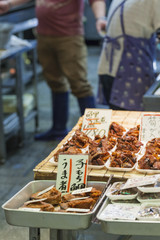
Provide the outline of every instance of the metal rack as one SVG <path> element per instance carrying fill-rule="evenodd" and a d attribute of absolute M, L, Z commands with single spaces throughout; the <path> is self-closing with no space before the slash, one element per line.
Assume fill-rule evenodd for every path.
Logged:
<path fill-rule="evenodd" d="M 0 123 L 0 163 L 4 163 L 6 159 L 7 156 L 6 151 L 6 142 L 15 132 L 19 133 L 19 140 L 20 144 L 22 144 L 25 136 L 25 123 L 33 118 L 35 118 L 35 126 L 37 129 L 38 125 L 38 109 L 37 80 L 37 40 L 31 40 L 29 41 L 30 45 L 28 46 L 18 46 L 9 48 L 6 50 L 4 50 L 0 56 L 0 64 L 10 59 L 14 59 L 15 61 L 16 74 L 14 86 L 12 86 L 13 89 L 15 93 L 17 101 L 17 110 L 18 120 L 13 129 L 11 129 L 9 133 L 5 135 L 4 123 L 4 119 L 3 102 L 2 98 L 3 94 L 3 81 L 0 73 L 0 116 L 1 114 Z M 32 57 L 32 81 L 34 93 L 35 101 L 35 106 L 34 108 L 27 117 L 24 117 L 23 104 L 24 85 L 25 85 L 23 81 L 23 67 L 22 54 L 24 53 L 30 53 Z M 36 19 L 31 19 L 24 22 L 17 24 L 15 24 L 13 31 L 14 34 L 17 33 L 17 35 L 22 32 L 29 29 L 33 28 L 37 26 L 38 22 Z"/>

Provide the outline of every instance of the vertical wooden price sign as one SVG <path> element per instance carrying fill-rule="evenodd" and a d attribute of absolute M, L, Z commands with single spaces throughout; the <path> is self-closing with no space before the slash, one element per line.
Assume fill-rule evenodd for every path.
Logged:
<path fill-rule="evenodd" d="M 147 142 L 153 139 L 154 138 L 160 138 L 160 114 L 154 114 L 142 113 L 141 118 L 141 119 L 140 138 L 139 136 L 140 140 L 141 141 Z"/>
<path fill-rule="evenodd" d="M 98 135 L 101 137 L 109 135 L 108 134 L 108 132 L 111 120 L 112 110 L 110 109 L 86 109 L 85 112 L 83 120 L 82 127 L 81 131 L 82 131 L 86 134 L 93 139 L 94 139 L 95 136 Z"/>
<path fill-rule="evenodd" d="M 58 167 L 57 177 L 56 184 L 56 189 L 60 191 L 62 193 L 66 193 L 71 192 L 75 190 L 85 188 L 87 179 L 88 158 L 88 154 L 79 154 L 81 155 L 75 154 L 71 155 L 61 154 L 60 156 L 59 154 Z"/>

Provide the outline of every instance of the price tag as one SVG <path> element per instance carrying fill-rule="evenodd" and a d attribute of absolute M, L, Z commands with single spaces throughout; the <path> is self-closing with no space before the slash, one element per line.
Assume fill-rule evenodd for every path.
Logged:
<path fill-rule="evenodd" d="M 81 212 L 79 213 L 83 212 L 81 213 L 86 213 L 90 211 L 90 209 L 86 209 L 74 208 L 69 208 L 67 209 L 66 210 L 66 211 L 71 212 Z"/>
<path fill-rule="evenodd" d="M 89 188 L 79 189 L 81 190 L 76 190 L 72 192 L 73 195 L 85 193 L 90 192 L 92 191 L 92 187 L 87 187 Z"/>
<path fill-rule="evenodd" d="M 67 201 L 69 201 L 82 200 L 89 198 L 89 196 L 85 197 L 74 198 Z"/>
<path fill-rule="evenodd" d="M 160 114 L 152 114 L 142 113 L 141 117 L 141 121 L 140 136 L 139 134 L 140 141 L 148 142 L 149 141 L 153 139 L 153 138 L 157 138 L 160 137 Z"/>
<path fill-rule="evenodd" d="M 51 190 L 54 186 L 54 185 L 51 186 L 38 193 L 37 196 L 39 196 Z"/>
<path fill-rule="evenodd" d="M 29 212 L 27 211 L 36 212 L 40 212 L 41 210 L 41 208 L 26 208 L 28 207 L 24 208 L 26 207 L 22 207 L 18 209 L 21 210 L 25 211 Z"/>
<path fill-rule="evenodd" d="M 61 154 L 59 156 L 58 164 L 58 168 L 56 184 L 56 189 L 63 193 L 71 192 L 75 190 L 85 188 L 87 179 L 88 158 L 88 154 L 75 154 L 71 155 Z"/>
<path fill-rule="evenodd" d="M 96 135 L 100 135 L 100 137 L 107 136 L 111 120 L 112 110 L 110 109 L 86 109 L 85 112 L 83 120 L 82 127 L 81 131 L 82 131 L 86 134 L 93 139 Z"/>
<path fill-rule="evenodd" d="M 26 205 L 33 203 L 34 203 L 38 202 L 36 203 L 44 201 L 48 198 L 41 198 L 43 199 L 32 200 L 25 202 L 25 206 Z"/>

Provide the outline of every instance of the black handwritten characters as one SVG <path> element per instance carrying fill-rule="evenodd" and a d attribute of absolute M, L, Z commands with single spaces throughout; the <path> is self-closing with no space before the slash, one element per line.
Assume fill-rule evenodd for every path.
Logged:
<path fill-rule="evenodd" d="M 57 179 L 56 183 L 56 187 L 60 192 L 64 193 L 68 193 L 73 191 L 79 189 L 85 188 L 87 179 L 88 158 L 88 154 L 80 155 L 68 155 L 64 154 L 66 155 L 59 155 L 58 168 Z"/>
<path fill-rule="evenodd" d="M 82 127 L 82 132 L 83 132 L 88 136 L 92 138 L 93 138 L 97 135 L 102 136 L 100 137 L 107 136 L 110 123 L 111 118 L 112 110 L 92 109 L 86 109 L 84 116 Z"/>
<path fill-rule="evenodd" d="M 146 142 L 149 141 L 154 138 L 158 138 L 160 135 L 160 114 L 142 114 L 141 121 L 140 137 L 141 141 L 142 141 Z"/>

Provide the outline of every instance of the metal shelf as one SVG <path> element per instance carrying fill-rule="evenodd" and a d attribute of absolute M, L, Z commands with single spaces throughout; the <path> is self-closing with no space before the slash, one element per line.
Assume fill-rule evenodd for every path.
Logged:
<path fill-rule="evenodd" d="M 14 86 L 12 82 L 12 90 L 14 87 L 14 91 L 17 99 L 17 111 L 18 119 L 16 123 L 16 120 L 14 125 L 9 129 L 5 128 L 4 123 L 6 119 L 4 118 L 3 103 L 2 97 L 3 95 L 3 81 L 0 75 L 0 113 L 1 117 L 0 122 L 0 163 L 1 163 L 5 162 L 6 158 L 6 142 L 11 136 L 15 135 L 16 132 L 19 133 L 20 138 L 20 142 L 24 142 L 23 141 L 25 137 L 25 123 L 33 118 L 35 118 L 35 128 L 39 127 L 38 126 L 38 109 L 37 78 L 37 51 L 36 49 L 37 45 L 37 41 L 35 40 L 31 40 L 29 46 L 23 46 L 13 47 L 2 52 L 0 56 L 0 63 L 2 63 L 8 59 L 14 58 L 15 59 L 16 67 L 15 65 L 16 71 L 15 81 Z M 29 114 L 26 118 L 24 117 L 23 102 L 23 96 L 25 88 L 25 84 L 23 80 L 23 75 L 22 54 L 28 52 L 32 53 L 32 81 L 35 99 L 35 106 L 34 111 Z M 7 135 L 6 133 L 7 130 Z"/>

